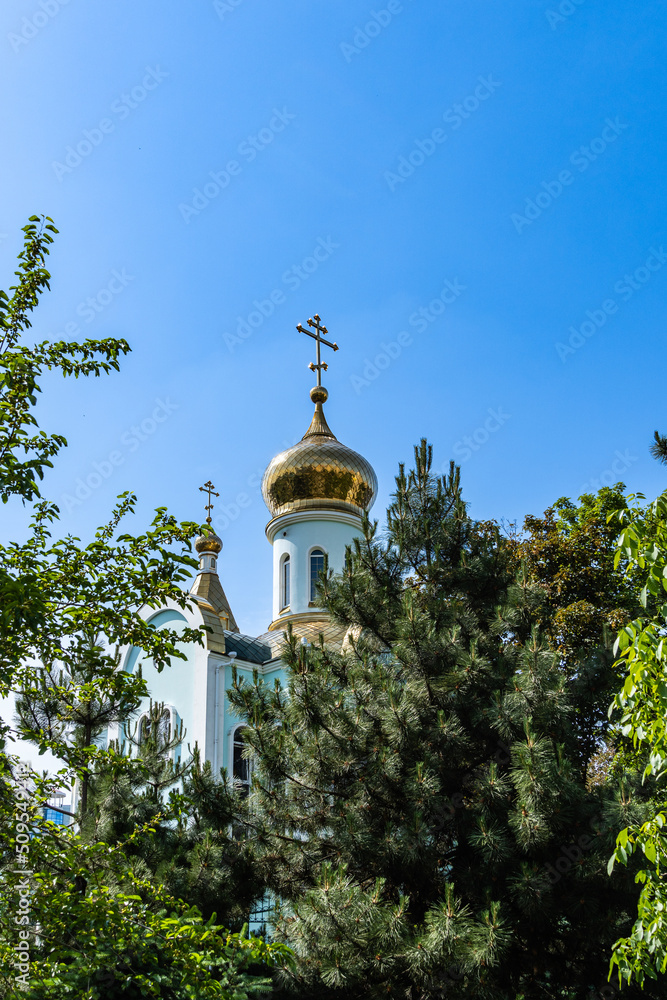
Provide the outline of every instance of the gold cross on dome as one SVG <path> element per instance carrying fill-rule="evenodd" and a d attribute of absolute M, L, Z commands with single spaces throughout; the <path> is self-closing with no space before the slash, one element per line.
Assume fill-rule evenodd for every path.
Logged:
<path fill-rule="evenodd" d="M 208 513 L 206 520 L 210 526 L 212 520 L 210 513 L 214 506 L 211 501 L 211 495 L 219 497 L 219 493 L 215 491 L 214 486 L 210 480 L 203 486 L 199 486 L 199 491 L 208 492 L 208 505 L 205 506 L 205 509 Z"/>
<path fill-rule="evenodd" d="M 314 318 L 309 318 L 307 322 L 310 327 L 315 329 L 316 333 L 313 333 L 309 330 L 305 329 L 301 323 L 297 324 L 297 330 L 307 335 L 315 340 L 317 345 L 317 362 L 308 364 L 310 369 L 317 372 L 317 385 L 321 387 L 321 370 L 328 370 L 328 364 L 321 361 L 321 345 L 323 344 L 331 348 L 335 351 L 339 349 L 336 343 L 332 343 L 321 336 L 328 333 L 327 328 L 321 324 L 321 319 L 319 315 L 315 313 Z"/>

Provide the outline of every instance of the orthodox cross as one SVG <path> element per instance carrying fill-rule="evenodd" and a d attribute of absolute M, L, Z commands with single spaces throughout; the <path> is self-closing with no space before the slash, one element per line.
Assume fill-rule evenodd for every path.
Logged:
<path fill-rule="evenodd" d="M 211 495 L 219 497 L 219 493 L 215 491 L 214 486 L 210 480 L 203 486 L 199 487 L 199 491 L 208 492 L 208 505 L 205 506 L 205 509 L 208 513 L 206 520 L 209 525 L 211 524 L 211 517 L 210 512 L 214 506 L 211 501 Z"/>
<path fill-rule="evenodd" d="M 332 343 L 321 336 L 328 333 L 327 328 L 321 324 L 321 319 L 319 315 L 315 313 L 314 318 L 309 318 L 307 322 L 309 326 L 315 329 L 316 333 L 313 333 L 303 327 L 301 323 L 296 326 L 297 330 L 307 335 L 315 340 L 317 345 L 317 363 L 310 363 L 309 368 L 313 371 L 317 371 L 317 385 L 321 387 L 321 370 L 328 370 L 328 364 L 321 361 L 321 344 L 331 347 L 335 352 L 339 349 L 336 343 Z"/>

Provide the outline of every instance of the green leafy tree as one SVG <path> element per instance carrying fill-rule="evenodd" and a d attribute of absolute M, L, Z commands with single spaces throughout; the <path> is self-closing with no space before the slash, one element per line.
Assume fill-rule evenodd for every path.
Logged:
<path fill-rule="evenodd" d="M 637 609 L 636 592 L 627 576 L 625 563 L 615 561 L 617 529 L 608 521 L 611 514 L 627 506 L 623 484 L 612 487 L 604 487 L 596 494 L 584 494 L 577 503 L 562 497 L 540 517 L 527 516 L 524 523 L 524 536 L 518 548 L 520 557 L 524 559 L 532 577 L 540 586 L 544 598 L 537 612 L 541 629 L 558 651 L 566 668 L 573 655 L 576 663 L 583 651 L 607 646 L 609 634 L 617 632 L 619 625 L 630 619 Z"/>
<path fill-rule="evenodd" d="M 615 851 L 608 866 L 612 872 L 616 862 L 627 866 L 631 857 L 641 858 L 641 868 L 636 877 L 642 888 L 635 922 L 630 934 L 616 941 L 612 962 L 622 980 L 640 982 L 663 976 L 667 969 L 667 887 L 665 883 L 667 848 L 665 778 L 667 773 L 667 579 L 667 492 L 645 508 L 638 504 L 645 498 L 638 494 L 636 506 L 620 512 L 613 521 L 622 528 L 616 558 L 625 560 L 639 582 L 639 598 L 644 612 L 621 630 L 617 641 L 620 663 L 626 670 L 624 682 L 614 701 L 624 735 L 630 739 L 646 761 L 644 778 L 657 784 L 657 803 L 648 820 L 625 827 L 618 836 Z"/>
<path fill-rule="evenodd" d="M 0 995 L 8 997 L 24 996 L 31 1000 L 138 1000 L 145 997 L 165 1000 L 245 1000 L 270 986 L 269 972 L 275 961 L 288 959 L 285 948 L 224 930 L 212 919 L 204 922 L 198 910 L 174 899 L 162 886 L 134 871 L 126 859 L 134 838 L 148 834 L 148 829 L 138 829 L 114 850 L 102 843 L 84 842 L 74 831 L 46 822 L 32 809 L 29 856 L 30 878 L 26 879 L 24 869 L 5 871 L 0 919 Z M 32 943 L 25 964 L 16 963 L 21 929 Z M 27 907 L 23 904 L 26 880 L 31 885 Z M 40 927 L 39 941 L 34 941 L 33 925 Z"/>
<path fill-rule="evenodd" d="M 32 217 L 24 230 L 24 248 L 19 255 L 18 281 L 8 294 L 0 290 L 0 495 L 6 503 L 11 497 L 34 504 L 31 532 L 27 541 L 0 547 L 0 694 L 23 685 L 17 679 L 36 652 L 44 663 L 55 663 L 74 644 L 76 649 L 91 636 L 103 634 L 112 646 L 133 642 L 155 657 L 159 668 L 181 653 L 178 633 L 164 629 L 160 635 L 136 613 L 140 606 L 159 607 L 169 598 L 184 606 L 188 599 L 181 586 L 194 564 L 190 552 L 190 540 L 199 527 L 192 523 L 179 524 L 160 508 L 149 531 L 142 536 L 116 535 L 120 521 L 135 510 L 136 498 L 129 493 L 122 496 L 109 523 L 99 530 L 93 542 L 81 548 L 73 536 L 51 543 L 50 528 L 58 519 L 58 507 L 40 499 L 38 482 L 66 442 L 63 436 L 39 430 L 34 412 L 44 370 L 58 370 L 65 376 L 95 376 L 119 369 L 119 358 L 131 349 L 125 340 L 114 339 L 30 344 L 24 342 L 31 327 L 31 315 L 51 278 L 44 265 L 56 230 L 51 220 Z M 198 635 L 190 629 L 183 640 L 196 642 Z"/>
<path fill-rule="evenodd" d="M 156 997 L 242 999 L 263 986 L 263 976 L 278 948 L 228 933 L 136 870 L 132 842 L 152 827 L 137 828 L 113 845 L 91 839 L 87 821 L 81 833 L 45 822 L 41 812 L 57 782 L 80 782 L 83 819 L 89 821 L 88 790 L 92 777 L 111 771 L 128 774 L 146 764 L 103 745 L 102 728 L 135 706 L 143 691 L 141 679 L 121 669 L 107 650 L 129 644 L 141 648 L 161 670 L 182 653 L 182 644 L 202 640 L 198 630 L 155 629 L 139 611 L 173 602 L 183 608 L 189 600 L 182 586 L 195 566 L 189 544 L 201 527 L 191 522 L 179 524 L 161 507 L 147 532 L 138 536 L 119 533 L 120 521 L 135 510 L 136 497 L 122 495 L 110 520 L 87 546 L 71 535 L 53 542 L 50 531 L 58 519 L 58 507 L 41 498 L 38 483 L 66 440 L 59 434 L 48 435 L 38 427 L 34 411 L 42 371 L 59 370 L 65 375 L 97 375 L 118 368 L 119 357 L 130 349 L 123 340 L 29 343 L 30 316 L 51 277 L 44 265 L 55 230 L 51 221 L 33 217 L 25 228 L 16 286 L 0 296 L 0 496 L 34 506 L 28 540 L 0 546 L 0 694 L 21 690 L 20 727 L 43 750 L 50 750 L 64 762 L 57 776 L 41 776 L 23 768 L 6 751 L 7 722 L 0 727 L 0 994 L 13 998 L 18 991 L 36 1000 Z"/>
<path fill-rule="evenodd" d="M 65 377 L 97 375 L 119 368 L 119 358 L 130 350 L 127 342 L 119 339 L 89 340 L 79 343 L 45 341 L 30 345 L 23 342 L 31 327 L 31 316 L 44 290 L 49 288 L 50 274 L 44 265 L 56 230 L 51 219 L 33 216 L 24 228 L 24 246 L 18 257 L 17 283 L 6 293 L 0 289 L 0 496 L 5 503 L 12 497 L 28 502 L 40 497 L 38 483 L 66 440 L 61 434 L 49 434 L 38 428 L 34 412 L 44 370 L 59 370 Z M 34 634 L 44 626 L 44 600 L 36 565 L 22 565 L 21 573 L 3 557 L 0 561 L 0 691 L 5 695 L 11 687 L 14 671 L 23 660 L 24 650 L 13 651 L 12 640 L 21 625 Z M 54 516 L 54 507 L 44 506 L 36 531 L 43 539 L 44 523 Z"/>
<path fill-rule="evenodd" d="M 51 219 L 33 216 L 24 228 L 24 247 L 19 256 L 18 283 L 10 288 L 10 295 L 0 289 L 0 495 L 5 503 L 12 495 L 28 501 L 40 496 L 37 481 L 42 479 L 46 468 L 52 467 L 52 459 L 67 442 L 61 434 L 49 435 L 39 429 L 33 412 L 40 386 L 40 378 L 44 370 L 60 370 L 64 376 L 96 375 L 118 369 L 120 356 L 129 351 L 129 345 L 122 339 L 87 340 L 82 343 L 44 341 L 29 346 L 21 342 L 31 326 L 30 315 L 37 305 L 42 292 L 49 287 L 50 274 L 44 267 L 56 229 Z"/>
<path fill-rule="evenodd" d="M 106 737 L 109 726 L 129 719 L 135 713 L 145 692 L 145 684 L 139 672 L 129 675 L 121 668 L 119 654 L 109 655 L 97 638 L 84 634 L 76 637 L 67 652 L 67 671 L 61 664 L 42 660 L 40 667 L 29 679 L 16 702 L 18 733 L 24 739 L 37 745 L 42 752 L 49 749 L 69 767 L 71 774 L 79 776 L 79 824 L 86 827 L 88 817 L 88 803 L 94 755 L 101 750 L 101 757 L 106 758 Z"/>
<path fill-rule="evenodd" d="M 525 533 L 518 550 L 532 579 L 539 585 L 544 600 L 536 610 L 536 620 L 545 636 L 556 650 L 575 696 L 573 723 L 578 732 L 580 766 L 585 769 L 602 754 L 610 768 L 613 760 L 609 745 L 601 745 L 609 730 L 606 724 L 608 705 L 618 686 L 618 671 L 614 669 L 613 643 L 618 629 L 639 611 L 636 591 L 626 572 L 625 562 L 615 563 L 617 529 L 609 521 L 610 514 L 627 506 L 622 483 L 581 497 L 578 504 L 562 497 L 540 517 L 529 516 L 525 520 Z"/>

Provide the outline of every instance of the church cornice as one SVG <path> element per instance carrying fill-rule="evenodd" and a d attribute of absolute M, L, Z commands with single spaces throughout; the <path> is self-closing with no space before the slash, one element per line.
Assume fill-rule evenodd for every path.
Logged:
<path fill-rule="evenodd" d="M 357 514 L 340 510 L 333 507 L 329 509 L 321 502 L 318 508 L 307 508 L 285 513 L 274 518 L 267 524 L 265 531 L 268 539 L 271 544 L 279 532 L 294 524 L 302 522 L 325 521 L 344 524 L 360 531 L 362 526 L 362 518 Z"/>
<path fill-rule="evenodd" d="M 288 623 L 296 626 L 310 624 L 314 626 L 330 623 L 330 617 L 328 613 L 324 611 L 311 611 L 307 612 L 283 615 L 273 621 L 269 626 L 267 631 L 286 631 Z"/>

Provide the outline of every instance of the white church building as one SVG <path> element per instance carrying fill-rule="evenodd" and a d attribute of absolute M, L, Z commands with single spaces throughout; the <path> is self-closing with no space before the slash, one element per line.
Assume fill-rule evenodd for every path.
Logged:
<path fill-rule="evenodd" d="M 243 758 L 242 719 L 235 714 L 226 692 L 232 685 L 232 666 L 251 682 L 254 670 L 271 686 L 285 675 L 280 653 L 288 623 L 303 642 L 317 642 L 321 633 L 326 641 L 342 643 L 344 635 L 317 603 L 317 580 L 326 563 L 335 573 L 343 570 L 346 547 L 361 533 L 362 515 L 371 508 L 377 493 L 377 476 L 368 461 L 336 438 L 323 415 L 328 392 L 321 384 L 321 370 L 328 368 L 320 359 L 320 344 L 338 349 L 321 335 L 327 332 L 317 315 L 307 322 L 317 333 L 297 327 L 317 341 L 317 364 L 309 365 L 317 374 L 317 384 L 309 393 L 315 408 L 311 423 L 301 441 L 272 458 L 263 476 L 262 493 L 270 516 L 265 533 L 273 551 L 273 613 L 266 632 L 256 637 L 240 634 L 220 578 L 221 539 L 212 532 L 198 537 L 195 544 L 200 566 L 191 590 L 192 606 L 188 611 L 175 606 L 148 612 L 145 617 L 157 627 L 168 624 L 172 629 L 205 627 L 204 645 L 193 643 L 185 646 L 186 659 L 175 661 L 159 674 L 150 659 L 143 658 L 142 650 L 130 648 L 124 652 L 124 668 L 133 671 L 140 664 L 153 702 L 164 703 L 175 725 L 184 724 L 186 743 L 193 747 L 196 742 L 217 775 L 222 767 L 239 782 L 248 783 L 247 764 Z"/>

